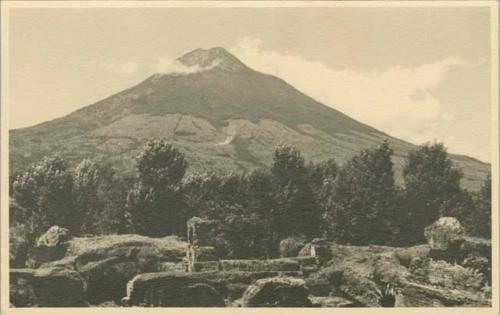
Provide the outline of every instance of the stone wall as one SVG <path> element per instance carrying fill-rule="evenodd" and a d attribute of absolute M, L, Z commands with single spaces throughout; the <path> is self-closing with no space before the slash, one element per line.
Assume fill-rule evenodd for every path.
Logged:
<path fill-rule="evenodd" d="M 215 222 L 213 221 L 202 219 L 198 217 L 194 217 L 187 221 L 187 231 L 188 247 L 186 253 L 187 271 L 190 273 L 200 271 L 199 264 L 201 262 L 209 262 L 218 261 L 214 244 L 215 234 Z M 213 262 L 211 265 L 215 265 Z"/>

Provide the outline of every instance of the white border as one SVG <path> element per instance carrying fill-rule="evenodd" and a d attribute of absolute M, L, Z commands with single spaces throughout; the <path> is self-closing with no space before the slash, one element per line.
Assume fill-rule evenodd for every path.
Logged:
<path fill-rule="evenodd" d="M 1 295 L 0 300 L 1 314 L 45 314 L 49 315 L 60 314 L 131 314 L 139 312 L 146 314 L 222 314 L 283 314 L 292 312 L 296 314 L 357 314 L 361 313 L 380 314 L 397 314 L 403 312 L 407 314 L 420 314 L 424 312 L 431 314 L 500 314 L 499 302 L 499 253 L 498 249 L 499 221 L 499 178 L 498 89 L 498 3 L 494 1 L 360 1 L 244 1 L 237 2 L 229 1 L 45 1 L 2 1 L 1 6 L 2 39 L 1 46 L 1 106 L 1 181 L 2 185 L 1 204 L 1 229 L 2 233 L 1 244 Z M 8 308 L 8 246 L 8 210 L 9 204 L 8 195 L 8 167 L 9 163 L 8 148 L 8 89 L 8 30 L 9 10 L 13 8 L 83 8 L 85 7 L 99 8 L 120 7 L 134 8 L 183 7 L 216 8 L 253 7 L 414 7 L 489 7 L 491 14 L 491 74 L 492 118 L 491 122 L 492 138 L 492 170 L 493 206 L 492 217 L 493 235 L 492 239 L 493 251 L 493 304 L 491 308 L 355 308 L 337 308 L 333 309 L 297 308 L 260 309 L 242 308 L 93 308 Z"/>

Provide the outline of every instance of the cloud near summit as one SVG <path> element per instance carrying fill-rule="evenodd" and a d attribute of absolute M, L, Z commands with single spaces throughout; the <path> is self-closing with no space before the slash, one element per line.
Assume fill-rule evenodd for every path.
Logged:
<path fill-rule="evenodd" d="M 263 49 L 261 40 L 257 38 L 245 37 L 238 39 L 230 51 L 251 68 L 280 77 L 309 96 L 358 120 L 394 136 L 416 143 L 421 143 L 433 140 L 444 141 L 452 147 L 451 138 L 440 130 L 440 124 L 451 123 L 454 117 L 433 93 L 440 85 L 452 68 L 473 66 L 458 58 L 448 58 L 432 63 L 411 67 L 397 66 L 378 71 L 363 72 L 347 69 L 333 69 L 324 63 L 310 60 L 297 56 Z"/>
<path fill-rule="evenodd" d="M 215 62 L 210 65 L 206 67 L 201 67 L 197 65 L 189 66 L 183 64 L 177 60 L 169 57 L 160 57 L 156 66 L 156 72 L 162 74 L 189 74 L 198 72 L 208 70 L 216 66 L 218 62 Z"/>

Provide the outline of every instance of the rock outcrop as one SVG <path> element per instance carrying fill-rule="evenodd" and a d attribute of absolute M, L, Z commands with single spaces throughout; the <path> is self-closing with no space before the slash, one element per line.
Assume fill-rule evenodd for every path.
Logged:
<path fill-rule="evenodd" d="M 384 304 L 384 291 L 388 284 L 393 288 L 395 296 L 394 301 L 394 306 L 414 307 L 421 306 L 484 306 L 491 305 L 491 301 L 484 290 L 487 286 L 484 276 L 470 269 L 443 261 L 434 261 L 429 256 L 430 250 L 425 244 L 406 249 L 378 246 L 348 246 L 332 244 L 331 251 L 333 258 L 319 271 L 310 275 L 306 280 L 308 286 L 313 294 L 320 296 L 336 296 L 346 298 L 357 306 L 379 307 Z"/>

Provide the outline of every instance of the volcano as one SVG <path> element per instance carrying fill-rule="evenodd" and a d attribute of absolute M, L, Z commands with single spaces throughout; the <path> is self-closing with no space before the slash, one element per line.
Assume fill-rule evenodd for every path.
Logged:
<path fill-rule="evenodd" d="M 414 149 L 415 145 L 393 137 L 353 119 L 342 113 L 307 96 L 280 78 L 253 70 L 223 48 L 218 47 L 209 49 L 197 49 L 178 58 L 177 62 L 184 71 L 154 74 L 137 85 L 74 112 L 66 116 L 31 127 L 10 131 L 10 173 L 20 172 L 30 164 L 44 157 L 57 154 L 74 166 L 84 158 L 113 164 L 121 174 L 133 175 L 135 171 L 135 157 L 148 138 L 164 138 L 184 153 L 189 163 L 188 172 L 247 172 L 259 168 L 269 168 L 275 146 L 284 143 L 295 146 L 301 151 L 307 160 L 316 162 L 332 158 L 341 164 L 363 149 L 373 147 L 387 139 L 394 151 L 393 161 L 395 166 L 396 181 L 401 182 L 402 165 L 409 150 Z M 450 155 L 454 162 L 461 167 L 464 173 L 462 186 L 471 190 L 477 190 L 490 169 L 490 165 L 470 157 L 459 155 Z"/>

